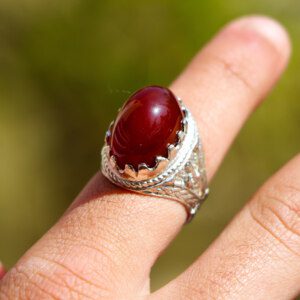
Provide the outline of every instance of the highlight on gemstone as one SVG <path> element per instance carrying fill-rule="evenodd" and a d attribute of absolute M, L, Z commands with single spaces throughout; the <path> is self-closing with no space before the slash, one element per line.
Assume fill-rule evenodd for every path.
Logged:
<path fill-rule="evenodd" d="M 154 168 L 157 162 L 155 158 L 160 157 L 168 158 L 168 145 L 177 145 L 178 139 L 178 134 L 183 128 L 183 120 L 184 116 L 179 104 L 175 96 L 169 89 L 158 86 L 149 86 L 139 90 L 129 97 L 120 111 L 114 123 L 110 129 L 106 137 L 106 141 L 110 148 L 110 156 L 114 157 L 118 167 L 123 170 L 126 164 L 132 166 L 137 173 L 140 165 L 146 164 L 148 168 Z"/>

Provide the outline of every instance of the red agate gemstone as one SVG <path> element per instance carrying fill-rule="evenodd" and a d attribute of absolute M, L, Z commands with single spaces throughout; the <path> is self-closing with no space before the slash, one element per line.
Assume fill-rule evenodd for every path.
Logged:
<path fill-rule="evenodd" d="M 110 155 L 113 155 L 116 159 L 117 164 L 122 170 L 128 164 L 132 165 L 137 172 L 139 164 L 145 163 L 149 167 L 154 167 L 156 162 L 155 160 L 156 156 L 168 157 L 167 145 L 177 143 L 177 132 L 182 129 L 182 124 L 183 114 L 176 98 L 172 92 L 166 88 L 155 86 L 150 86 L 141 89 L 132 95 L 123 106 L 117 117 L 110 134 L 107 137 L 107 142 L 111 149 Z"/>

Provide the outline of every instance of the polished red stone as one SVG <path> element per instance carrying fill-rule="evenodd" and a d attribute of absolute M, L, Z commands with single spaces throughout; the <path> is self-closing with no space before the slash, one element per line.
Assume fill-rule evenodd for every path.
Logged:
<path fill-rule="evenodd" d="M 111 135 L 106 139 L 111 149 L 111 154 L 115 156 L 119 168 L 124 169 L 126 163 L 133 166 L 135 170 L 138 170 L 138 164 L 145 163 L 150 167 L 154 167 L 156 156 L 168 157 L 167 145 L 177 143 L 177 132 L 182 129 L 182 124 L 183 114 L 176 98 L 171 91 L 166 88 L 155 86 L 149 86 L 138 91 L 129 98 L 118 115 L 112 130 Z"/>

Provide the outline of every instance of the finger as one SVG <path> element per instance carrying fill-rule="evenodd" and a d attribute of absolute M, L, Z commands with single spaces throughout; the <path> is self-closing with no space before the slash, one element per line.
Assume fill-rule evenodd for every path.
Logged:
<path fill-rule="evenodd" d="M 0 260 L 0 280 L 4 277 L 5 273 L 5 269 L 2 263 L 1 262 Z"/>
<path fill-rule="evenodd" d="M 278 78 L 287 62 L 290 50 L 289 41 L 286 33 L 281 26 L 270 19 L 262 17 L 250 17 L 241 19 L 230 24 L 197 56 L 172 86 L 173 90 L 183 98 L 197 118 L 206 153 L 206 162 L 209 179 L 213 175 L 236 134 L 249 115 L 267 93 Z"/>
<path fill-rule="evenodd" d="M 129 193 L 115 188 L 97 174 L 83 191 L 70 211 L 52 229 L 19 263 L 10 273 L 2 287 L 8 290 L 11 282 L 17 279 L 23 284 L 27 285 L 26 279 L 30 273 L 31 291 L 37 283 L 52 287 L 52 294 L 61 289 L 57 277 L 68 284 L 64 291 L 66 299 L 70 287 L 78 294 L 78 286 L 90 297 L 119 293 L 124 298 L 137 293 L 142 294 L 149 292 L 148 280 L 151 267 L 160 253 L 180 229 L 186 218 L 186 213 L 183 207 L 172 201 Z M 171 87 L 176 94 L 183 98 L 197 120 L 202 134 L 207 160 L 208 175 L 212 176 L 237 132 L 249 114 L 274 83 L 284 68 L 288 57 L 289 47 L 285 32 L 274 22 L 264 18 L 246 18 L 233 23 L 223 30 L 194 60 L 186 70 Z"/>
<path fill-rule="evenodd" d="M 160 299 L 277 299 L 293 299 L 300 294 L 300 155 L 298 155 L 264 185 L 255 196 L 236 217 L 221 235 L 199 259 L 183 274 L 165 287 L 155 295 Z"/>

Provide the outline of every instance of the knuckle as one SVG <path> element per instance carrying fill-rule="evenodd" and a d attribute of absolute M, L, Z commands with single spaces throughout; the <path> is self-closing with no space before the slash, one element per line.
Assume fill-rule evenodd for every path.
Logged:
<path fill-rule="evenodd" d="M 37 266 L 47 266 L 47 272 L 37 271 L 37 276 L 41 283 L 53 290 L 56 288 L 63 288 L 65 294 L 72 295 L 71 299 L 76 295 L 81 296 L 78 298 L 84 298 L 85 293 L 97 299 L 97 295 L 102 295 L 106 297 L 112 295 L 119 289 L 125 290 L 128 284 L 128 276 L 131 276 L 131 267 L 126 268 L 127 272 L 115 272 L 120 269 L 120 265 L 126 265 L 130 251 L 128 246 L 128 251 L 124 251 L 121 245 L 126 244 L 128 239 L 125 232 L 113 219 L 109 217 L 110 213 L 97 209 L 93 206 L 100 205 L 94 202 L 90 202 L 81 207 L 79 207 L 67 215 L 53 228 L 49 232 L 42 247 L 34 250 L 34 257 L 30 257 L 31 263 L 26 263 L 28 269 L 34 267 L 38 270 Z M 109 226 L 103 226 L 104 222 L 109 222 Z M 112 206 L 110 209 L 115 210 Z"/>
<path fill-rule="evenodd" d="M 229 26 L 216 39 L 217 47 L 208 47 L 204 49 L 203 53 L 205 60 L 210 59 L 214 62 L 215 67 L 214 76 L 220 76 L 220 78 L 226 78 L 231 87 L 233 85 L 238 89 L 250 94 L 253 97 L 257 97 L 262 84 L 267 82 L 277 69 L 274 69 L 282 59 L 281 55 L 270 40 L 256 30 L 246 30 L 237 26 Z"/>
<path fill-rule="evenodd" d="M 84 299 L 115 298 L 123 294 L 135 294 L 136 290 L 128 284 L 128 277 L 136 275 L 135 266 L 129 265 L 132 248 L 130 242 L 130 230 L 126 230 L 112 216 L 117 214 L 126 221 L 135 211 L 120 208 L 121 203 L 108 199 L 110 205 L 105 205 L 96 201 L 92 201 L 76 208 L 59 221 L 48 233 L 40 247 L 35 248 L 31 255 L 24 259 L 5 276 L 0 285 L 0 294 L 3 299 Z M 117 272 L 121 265 L 126 266 L 124 272 Z M 99 205 L 104 205 L 106 209 L 99 209 Z"/>
<path fill-rule="evenodd" d="M 76 274 L 67 267 L 60 263 L 39 257 L 31 257 L 28 261 L 13 268 L 7 275 L 4 282 L 1 285 L 0 291 L 7 296 L 7 299 L 88 299 L 97 299 L 100 295 L 101 297 L 107 295 L 104 289 L 97 287 L 82 276 Z"/>
<path fill-rule="evenodd" d="M 5 299 L 17 299 L 21 300 L 30 299 L 60 299 L 64 296 L 61 292 L 59 296 L 54 294 L 51 287 L 48 289 L 44 287 L 36 277 L 28 272 L 18 268 L 14 266 L 6 276 L 2 283 L 0 288 L 1 294 L 5 295 Z"/>
<path fill-rule="evenodd" d="M 247 91 L 252 94 L 255 90 L 255 87 L 252 81 L 246 66 L 240 62 L 239 56 L 232 57 L 230 56 L 223 56 L 219 54 L 215 54 L 214 56 L 213 54 L 213 59 L 215 62 L 217 67 L 222 75 L 222 77 L 224 77 L 233 81 L 235 85 L 240 85 L 242 89 L 246 90 Z"/>
<path fill-rule="evenodd" d="M 300 188 L 281 183 L 269 187 L 263 188 L 257 197 L 249 203 L 249 210 L 252 217 L 260 226 L 263 230 L 268 232 L 268 234 L 272 236 L 273 241 L 282 245 L 295 255 L 300 256 Z"/>

